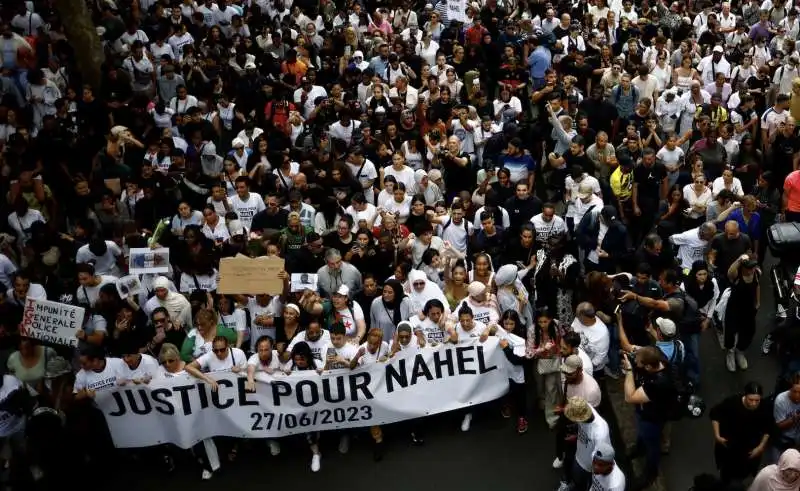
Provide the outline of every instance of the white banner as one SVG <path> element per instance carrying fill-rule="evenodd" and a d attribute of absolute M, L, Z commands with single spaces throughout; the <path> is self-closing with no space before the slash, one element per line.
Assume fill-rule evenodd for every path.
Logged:
<path fill-rule="evenodd" d="M 20 333 L 24 336 L 37 339 L 41 341 L 74 347 L 78 347 L 78 340 L 75 333 L 83 327 L 84 308 L 51 301 L 27 297 L 20 329 Z"/>
<path fill-rule="evenodd" d="M 414 354 L 400 353 L 390 361 L 352 370 L 336 370 L 319 374 L 315 372 L 295 372 L 290 375 L 259 375 L 255 394 L 245 391 L 246 378 L 232 373 L 212 373 L 219 385 L 219 392 L 212 392 L 207 384 L 189 376 L 152 381 L 149 385 L 129 386 L 97 393 L 95 400 L 105 416 L 116 447 L 132 448 L 171 443 L 186 449 L 204 439 L 215 436 L 246 438 L 273 438 L 310 432 L 387 424 L 467 407 L 499 398 L 508 391 L 508 362 L 493 336 L 487 342 L 427 347 Z"/>
<path fill-rule="evenodd" d="M 464 23 L 468 20 L 466 14 L 467 4 L 467 0 L 447 0 L 447 7 L 448 11 L 447 13 L 449 21 L 456 21 Z"/>

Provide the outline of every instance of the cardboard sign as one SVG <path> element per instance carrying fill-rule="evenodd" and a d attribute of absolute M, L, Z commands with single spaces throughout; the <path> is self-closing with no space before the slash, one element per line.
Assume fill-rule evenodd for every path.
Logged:
<path fill-rule="evenodd" d="M 78 340 L 74 333 L 83 328 L 84 308 L 46 300 L 28 298 L 26 300 L 22 323 L 20 325 L 20 333 L 24 336 L 46 342 L 74 347 L 78 347 Z"/>
<path fill-rule="evenodd" d="M 217 292 L 223 294 L 261 294 L 280 295 L 283 291 L 284 283 L 277 275 L 284 270 L 284 259 L 276 257 L 265 257 L 251 258 L 240 254 L 235 257 L 221 259 L 219 267 L 219 281 L 217 287 Z"/>
<path fill-rule="evenodd" d="M 163 248 L 151 249 L 149 248 L 131 248 L 129 258 L 129 274 L 157 273 L 167 273 L 169 270 L 169 248 Z"/>
<path fill-rule="evenodd" d="M 301 292 L 308 290 L 316 291 L 318 288 L 318 274 L 300 273 L 293 273 L 291 276 L 291 292 Z"/>

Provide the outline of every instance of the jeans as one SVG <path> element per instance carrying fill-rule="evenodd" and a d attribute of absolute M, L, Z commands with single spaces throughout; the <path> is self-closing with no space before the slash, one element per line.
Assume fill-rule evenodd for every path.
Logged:
<path fill-rule="evenodd" d="M 693 334 L 686 334 L 681 336 L 681 340 L 684 346 L 685 354 L 685 360 L 687 375 L 689 380 L 696 388 L 700 382 L 699 341 L 700 333 L 695 333 Z"/>
<path fill-rule="evenodd" d="M 657 422 L 642 419 L 641 415 L 638 411 L 636 414 L 637 430 L 637 447 L 644 451 L 645 463 L 644 478 L 649 479 L 654 478 L 658 475 L 661 455 L 661 438 L 664 422 Z"/>
<path fill-rule="evenodd" d="M 570 491 L 588 491 L 591 480 L 591 472 L 585 470 L 574 460 L 573 460 L 570 478 L 571 484 Z"/>
<path fill-rule="evenodd" d="M 619 331 L 616 324 L 608 324 L 607 327 L 609 331 L 610 341 L 608 353 L 609 360 L 607 365 L 610 370 L 615 373 L 620 373 L 620 346 Z"/>

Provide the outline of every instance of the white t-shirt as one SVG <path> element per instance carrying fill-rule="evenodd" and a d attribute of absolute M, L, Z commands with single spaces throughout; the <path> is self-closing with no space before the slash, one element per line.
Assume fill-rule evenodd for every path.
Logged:
<path fill-rule="evenodd" d="M 590 490 L 593 491 L 624 491 L 626 488 L 626 479 L 624 474 L 620 469 L 616 462 L 612 471 L 607 475 L 592 474 Z"/>
<path fill-rule="evenodd" d="M 375 165 L 370 160 L 366 159 L 362 167 L 361 165 L 355 165 L 348 162 L 346 163 L 351 172 L 355 180 L 357 180 L 363 186 L 370 181 L 374 181 L 379 177 Z M 375 200 L 374 187 L 370 187 L 362 190 L 368 203 L 372 204 Z M 359 168 L 362 171 L 359 173 Z"/>
<path fill-rule="evenodd" d="M 89 370 L 81 369 L 76 376 L 73 392 L 76 393 L 84 389 L 93 390 L 97 392 L 110 389 L 116 386 L 119 380 L 125 379 L 125 375 L 128 370 L 127 366 L 123 360 L 119 358 L 106 358 L 104 368 L 100 371 Z"/>
<path fill-rule="evenodd" d="M 358 302 L 352 302 L 352 308 L 339 309 L 336 311 L 337 317 L 339 317 L 345 328 L 347 337 L 352 338 L 357 335 L 358 330 L 357 325 L 357 321 L 365 321 L 363 310 Z"/>
<path fill-rule="evenodd" d="M 398 183 L 404 183 L 407 193 L 416 188 L 415 172 L 411 167 L 405 166 L 399 171 L 392 166 L 388 166 L 383 168 L 384 178 L 387 176 L 392 176 L 396 179 Z"/>
<path fill-rule="evenodd" d="M 377 208 L 369 202 L 371 198 L 367 197 L 366 209 L 357 212 L 352 205 L 347 207 L 346 212 L 349 215 L 353 218 L 353 226 L 350 232 L 356 233 L 359 228 L 359 222 L 362 220 L 366 221 L 367 225 L 371 228 L 374 224 L 375 220 L 377 217 Z"/>
<path fill-rule="evenodd" d="M 269 327 L 256 324 L 256 318 L 261 315 L 276 317 L 280 316 L 283 310 L 282 304 L 278 296 L 274 296 L 266 306 L 259 305 L 255 298 L 250 298 L 247 307 L 250 313 L 251 320 L 249 337 L 252 343 L 256 342 L 262 336 L 269 336 L 274 340 L 276 337 L 276 328 L 274 325 Z M 255 351 L 255 346 L 252 346 L 252 351 Z"/>
<path fill-rule="evenodd" d="M 135 368 L 131 368 L 126 364 L 120 376 L 121 380 L 131 381 L 134 380 L 139 380 L 147 378 L 156 378 L 158 374 L 159 364 L 155 358 L 147 354 L 141 354 L 140 364 Z"/>
<path fill-rule="evenodd" d="M 382 358 L 388 357 L 389 353 L 389 347 L 388 342 L 382 341 L 380 346 L 375 353 L 370 353 L 367 347 L 368 343 L 363 343 L 359 348 L 364 348 L 365 352 L 363 356 L 359 360 L 359 365 L 363 366 L 379 362 Z"/>
<path fill-rule="evenodd" d="M 611 446 L 610 433 L 608 424 L 592 407 L 592 412 L 594 416 L 593 421 L 578 424 L 577 447 L 575 455 L 575 459 L 578 464 L 583 470 L 591 472 L 593 456 L 597 445 L 603 442 Z"/>
<path fill-rule="evenodd" d="M 588 327 L 582 324 L 577 317 L 573 321 L 572 326 L 572 330 L 581 336 L 581 346 L 591 359 L 594 371 L 603 370 L 608 362 L 608 352 L 610 344 L 610 338 L 608 329 L 601 319 L 596 318 L 594 325 Z"/>
<path fill-rule="evenodd" d="M 187 294 L 195 291 L 202 290 L 209 292 L 217 290 L 217 279 L 218 273 L 215 269 L 211 275 L 194 275 L 186 273 L 181 273 L 179 292 Z"/>
<path fill-rule="evenodd" d="M 202 371 L 207 373 L 209 372 L 228 371 L 235 367 L 246 368 L 247 358 L 245 354 L 241 349 L 233 347 L 229 347 L 226 354 L 225 358 L 220 360 L 213 351 L 209 351 L 195 360 L 199 365 Z"/>
<path fill-rule="evenodd" d="M 338 348 L 331 344 L 328 345 L 325 353 L 325 361 L 327 361 L 327 356 L 333 354 L 337 357 L 345 360 L 346 364 L 337 361 L 329 364 L 327 368 L 330 370 L 337 369 L 344 369 L 349 368 L 349 362 L 353 360 L 357 354 L 358 350 L 357 346 L 351 343 L 345 343 L 342 347 Z"/>
<path fill-rule="evenodd" d="M 13 212 L 8 215 L 8 223 L 10 228 L 13 229 L 24 244 L 31 238 L 30 233 L 30 228 L 32 224 L 38 221 L 45 223 L 47 222 L 43 215 L 37 210 L 29 209 L 24 215 L 19 216 L 16 211 Z"/>
<path fill-rule="evenodd" d="M 665 145 L 657 152 L 656 157 L 659 160 L 666 166 L 668 171 L 678 171 L 678 164 L 682 162 L 684 157 L 684 151 L 680 147 L 676 146 L 673 150 L 669 150 Z"/>
<path fill-rule="evenodd" d="M 442 343 L 449 337 L 447 333 L 443 328 L 436 324 L 426 317 L 423 321 L 419 319 L 418 315 L 413 315 L 410 320 L 415 333 L 422 332 L 423 335 L 428 345 L 435 343 Z"/>
<path fill-rule="evenodd" d="M 695 261 L 702 260 L 706 251 L 708 242 L 700 238 L 698 229 L 691 229 L 679 234 L 671 235 L 670 240 L 674 245 L 679 246 L 678 253 L 679 264 L 682 269 L 691 269 L 692 265 Z"/>
<path fill-rule="evenodd" d="M 242 200 L 237 194 L 229 198 L 234 212 L 236 212 L 243 227 L 249 231 L 251 227 L 253 218 L 258 212 L 264 211 L 266 207 L 262 198 L 258 194 L 250 192 L 246 200 Z"/>
<path fill-rule="evenodd" d="M 80 247 L 76 254 L 76 263 L 87 263 L 94 260 L 95 273 L 101 275 L 107 274 L 109 275 L 120 276 L 120 270 L 116 263 L 118 257 L 122 257 L 122 251 L 114 241 L 105 241 L 107 248 L 106 253 L 99 257 L 91 252 L 88 244 Z"/>
<path fill-rule="evenodd" d="M 4 411 L 0 411 L 0 437 L 6 437 L 17 433 L 23 429 L 25 425 L 25 419 L 24 415 L 18 415 Z M 3 384 L 0 390 L 0 403 L 4 403 L 9 396 L 15 391 L 23 388 L 22 384 L 17 378 L 12 375 L 3 375 Z"/>
<path fill-rule="evenodd" d="M 460 343 L 467 342 L 474 338 L 479 338 L 483 334 L 487 327 L 485 323 L 473 319 L 473 328 L 469 330 L 464 329 L 464 328 L 460 322 L 456 323 L 454 328 L 458 337 L 458 342 Z"/>
<path fill-rule="evenodd" d="M 108 275 L 99 275 L 100 281 L 98 285 L 94 286 L 78 286 L 75 297 L 78 303 L 93 306 L 97 303 L 99 296 L 99 292 L 102 287 L 107 284 L 115 284 L 118 279 L 117 277 Z"/>
<path fill-rule="evenodd" d="M 270 361 L 266 364 L 261 361 L 259 357 L 258 353 L 251 355 L 247 361 L 247 365 L 255 368 L 256 373 L 261 372 L 265 372 L 268 370 L 274 372 L 280 370 L 280 362 L 279 355 L 277 350 L 272 350 Z"/>
<path fill-rule="evenodd" d="M 296 344 L 300 342 L 306 342 L 310 348 L 313 356 L 320 364 L 321 367 L 324 362 L 324 358 L 327 351 L 327 346 L 331 343 L 329 331 L 323 329 L 320 338 L 316 341 L 311 341 L 306 338 L 306 331 L 304 330 L 298 333 L 292 340 L 287 348 L 287 352 L 291 352 Z"/>
<path fill-rule="evenodd" d="M 466 218 L 462 218 L 462 222 L 458 224 L 452 221 L 451 217 L 446 217 L 439 226 L 437 235 L 444 241 L 449 242 L 454 248 L 460 252 L 466 252 L 468 243 L 469 237 L 474 231 L 474 226 Z"/>
<path fill-rule="evenodd" d="M 233 330 L 236 332 L 246 332 L 245 342 L 249 337 L 249 327 L 247 324 L 247 315 L 245 310 L 240 307 L 234 309 L 233 314 L 226 315 L 220 314 L 219 319 L 225 327 Z"/>
<path fill-rule="evenodd" d="M 550 237 L 567 233 L 567 227 L 564 219 L 557 215 L 553 215 L 552 219 L 549 222 L 545 221 L 542 212 L 532 217 L 530 221 L 533 225 L 535 231 L 536 237 L 535 239 L 538 244 L 545 245 Z"/>

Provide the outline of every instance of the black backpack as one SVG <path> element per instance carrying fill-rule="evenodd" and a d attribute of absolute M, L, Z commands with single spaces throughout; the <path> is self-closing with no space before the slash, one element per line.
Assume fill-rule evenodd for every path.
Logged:
<path fill-rule="evenodd" d="M 592 213 L 596 206 L 597 205 L 592 205 L 585 213 L 575 228 L 575 238 L 578 246 L 586 250 L 594 250 L 598 245 L 598 238 L 600 223 L 598 214 Z"/>
<path fill-rule="evenodd" d="M 683 313 L 680 319 L 675 319 L 677 326 L 680 335 L 696 334 L 701 331 L 704 318 L 701 314 L 697 303 L 694 299 L 682 292 L 678 291 L 664 297 L 667 299 L 675 297 L 683 301 Z"/>
<path fill-rule="evenodd" d="M 693 388 L 691 383 L 688 379 L 685 359 L 686 357 L 685 348 L 682 342 L 678 340 L 673 340 L 673 353 L 668 362 L 667 375 L 672 386 L 675 392 L 675 396 L 671 403 L 667 404 L 666 414 L 669 421 L 676 421 L 681 419 L 688 414 L 689 401 L 693 392 Z"/>

